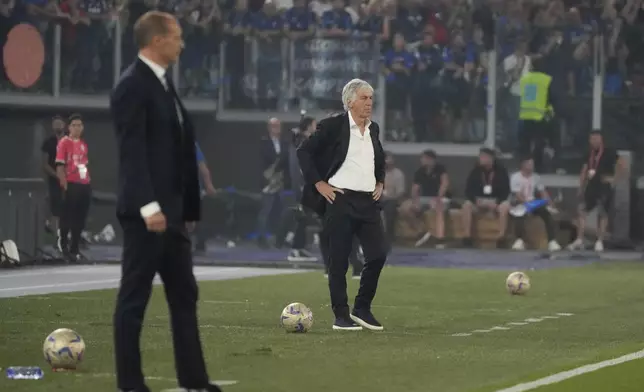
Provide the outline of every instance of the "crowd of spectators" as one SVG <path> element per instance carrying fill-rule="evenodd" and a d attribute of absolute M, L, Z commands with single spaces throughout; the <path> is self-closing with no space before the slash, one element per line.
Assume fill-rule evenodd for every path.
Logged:
<path fill-rule="evenodd" d="M 317 37 L 373 39 L 379 41 L 382 75 L 386 93 L 387 139 L 394 141 L 438 141 L 479 143 L 484 139 L 490 48 L 497 46 L 497 133 L 512 138 L 518 127 L 518 78 L 529 69 L 531 57 L 542 57 L 560 95 L 574 97 L 590 95 L 597 66 L 592 53 L 600 51 L 605 74 L 605 96 L 639 96 L 644 89 L 644 0 L 369 0 L 197 0 L 0 0 L 0 44 L 4 43 L 10 28 L 21 22 L 31 23 L 42 34 L 45 44 L 45 67 L 40 81 L 32 90 L 47 92 L 51 89 L 56 24 L 61 26 L 61 92 L 94 93 L 107 91 L 113 84 L 115 43 L 120 43 L 121 64 L 128 64 L 136 54 L 132 36 L 132 25 L 138 16 L 149 10 L 160 9 L 175 13 L 183 26 L 186 44 L 178 72 L 182 93 L 191 96 L 214 96 L 222 81 L 226 81 L 226 102 L 232 107 L 282 110 L 280 95 L 294 90 L 280 81 L 258 83 L 257 78 L 281 79 L 291 66 L 288 50 L 273 49 L 284 56 L 276 60 L 277 72 L 265 74 L 268 67 L 256 65 L 260 58 L 270 58 L 271 51 L 249 51 L 249 42 L 259 43 L 263 48 L 280 47 L 285 37 L 292 41 Z M 12 88 L 5 75 L 0 81 L 1 89 Z"/>

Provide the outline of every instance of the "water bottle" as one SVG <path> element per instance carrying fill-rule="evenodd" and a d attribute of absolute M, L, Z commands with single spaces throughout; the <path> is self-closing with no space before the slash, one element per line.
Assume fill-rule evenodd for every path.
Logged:
<path fill-rule="evenodd" d="M 16 379 L 14 380 L 23 379 L 27 379 L 36 380 L 44 378 L 44 373 L 40 367 L 10 367 L 6 369 L 6 374 L 8 379 Z"/>

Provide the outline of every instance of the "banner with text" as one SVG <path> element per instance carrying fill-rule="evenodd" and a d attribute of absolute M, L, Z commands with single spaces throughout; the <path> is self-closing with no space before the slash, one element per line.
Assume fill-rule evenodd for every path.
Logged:
<path fill-rule="evenodd" d="M 369 82 L 376 90 L 380 65 L 379 47 L 376 40 L 369 38 L 350 38 L 316 38 L 308 40 L 299 40 L 293 41 L 292 76 L 296 95 L 315 99 L 336 100 L 340 98 L 343 86 L 350 80 L 354 78 L 359 78 Z"/>

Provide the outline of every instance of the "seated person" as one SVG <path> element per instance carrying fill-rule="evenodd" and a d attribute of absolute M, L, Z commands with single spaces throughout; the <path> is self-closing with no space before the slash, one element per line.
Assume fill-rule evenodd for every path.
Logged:
<path fill-rule="evenodd" d="M 415 174 L 411 189 L 411 199 L 406 201 L 401 205 L 400 210 L 401 217 L 410 221 L 414 226 L 418 221 L 419 217 L 422 217 L 425 211 L 431 209 L 435 211 L 435 236 L 437 240 L 437 248 L 444 248 L 445 222 L 444 212 L 449 204 L 449 181 L 445 166 L 437 162 L 437 154 L 432 150 L 427 150 L 422 153 L 420 159 L 421 165 Z M 423 233 L 414 245 L 417 247 L 422 246 L 430 239 L 431 235 L 429 227 L 425 227 Z"/>
<path fill-rule="evenodd" d="M 462 206 L 462 215 L 464 230 L 463 244 L 467 247 L 472 247 L 471 231 L 472 227 L 472 214 L 477 211 L 497 213 L 499 218 L 499 231 L 497 241 L 497 247 L 505 247 L 505 235 L 510 205 L 509 200 L 510 192 L 509 177 L 506 168 L 496 160 L 494 151 L 488 148 L 481 148 L 479 156 L 479 162 L 471 171 L 467 178 L 465 194 L 467 199 Z"/>
<path fill-rule="evenodd" d="M 532 201 L 536 198 L 548 200 L 548 204 L 551 204 L 551 199 L 542 182 L 539 175 L 534 174 L 534 161 L 530 156 L 522 158 L 519 171 L 513 174 L 510 179 L 510 184 L 512 204 L 517 205 Z M 545 225 L 548 241 L 548 251 L 557 251 L 561 249 L 555 238 L 555 229 L 553 219 L 546 204 L 528 213 L 543 219 Z M 512 247 L 515 250 L 525 250 L 525 220 L 528 215 L 527 212 L 524 216 L 515 216 L 515 231 L 516 239 Z"/>

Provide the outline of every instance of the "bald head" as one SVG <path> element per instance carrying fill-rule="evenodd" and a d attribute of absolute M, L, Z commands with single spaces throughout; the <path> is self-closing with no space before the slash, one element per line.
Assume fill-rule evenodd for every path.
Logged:
<path fill-rule="evenodd" d="M 271 137 L 279 137 L 281 134 L 281 123 L 279 119 L 273 117 L 268 120 L 268 127 L 269 133 Z"/>

